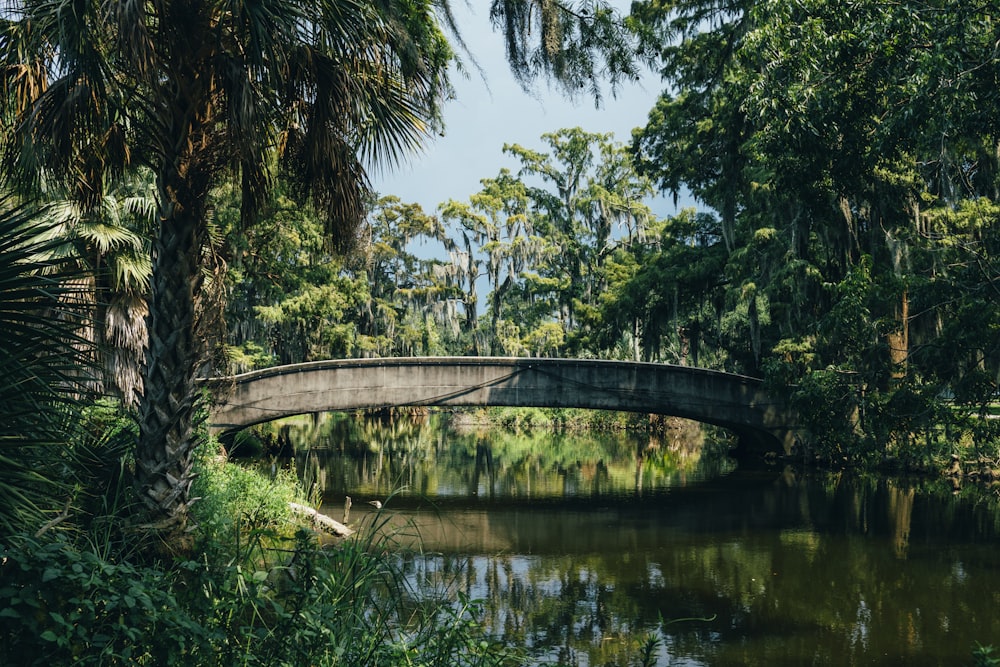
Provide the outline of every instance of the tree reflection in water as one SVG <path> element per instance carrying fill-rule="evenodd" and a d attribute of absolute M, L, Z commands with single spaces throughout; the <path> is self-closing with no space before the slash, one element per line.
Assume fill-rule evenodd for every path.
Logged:
<path fill-rule="evenodd" d="M 395 426 L 386 431 L 358 423 L 333 427 L 308 450 L 299 446 L 296 460 L 303 478 L 317 482 L 335 516 L 348 494 L 354 496 L 357 521 L 371 508 L 358 502 L 408 486 L 386 506 L 401 524 L 416 526 L 421 551 L 404 556 L 412 582 L 480 600 L 489 626 L 498 636 L 531 649 L 538 664 L 587 665 L 631 665 L 644 636 L 661 638 L 658 665 L 941 665 L 966 664 L 974 642 L 996 642 L 1000 634 L 1000 549 L 1000 516 L 991 495 L 957 496 L 932 484 L 841 475 L 803 476 L 794 470 L 734 471 L 730 463 L 656 441 L 559 434 L 445 433 L 427 424 Z"/>

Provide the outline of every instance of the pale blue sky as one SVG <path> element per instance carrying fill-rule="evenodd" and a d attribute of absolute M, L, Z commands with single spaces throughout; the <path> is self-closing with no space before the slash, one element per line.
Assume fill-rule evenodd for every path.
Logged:
<path fill-rule="evenodd" d="M 578 126 L 589 132 L 613 132 L 617 141 L 628 143 L 633 127 L 642 126 L 661 89 L 658 78 L 651 73 L 641 85 L 624 85 L 615 99 L 607 93 L 600 109 L 595 109 L 593 98 L 583 96 L 575 101 L 567 100 L 540 80 L 535 98 L 525 93 L 510 73 L 505 60 L 502 36 L 491 30 L 486 0 L 476 0 L 474 9 L 459 1 L 454 3 L 457 21 L 467 45 L 483 70 L 486 79 L 472 68 L 468 78 L 454 76 L 456 96 L 445 108 L 446 134 L 432 142 L 423 153 L 412 157 L 408 163 L 387 174 L 376 174 L 373 179 L 376 190 L 383 195 L 395 195 L 405 202 L 419 203 L 428 214 L 435 212 L 437 205 L 449 199 L 465 200 L 480 189 L 480 179 L 496 177 L 501 167 L 516 168 L 516 162 L 502 153 L 503 143 L 517 143 L 539 151 L 545 148 L 540 138 L 543 133 Z M 675 212 L 672 200 L 660 198 L 651 203 L 656 214 L 662 217 Z"/>

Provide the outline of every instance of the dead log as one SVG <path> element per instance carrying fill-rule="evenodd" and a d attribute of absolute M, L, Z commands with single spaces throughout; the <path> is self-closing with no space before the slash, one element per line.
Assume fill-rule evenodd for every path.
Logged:
<path fill-rule="evenodd" d="M 324 514 L 320 513 L 314 509 L 307 506 L 291 502 L 289 505 L 293 513 L 308 518 L 314 528 L 326 533 L 339 537 L 348 537 L 356 531 Z"/>

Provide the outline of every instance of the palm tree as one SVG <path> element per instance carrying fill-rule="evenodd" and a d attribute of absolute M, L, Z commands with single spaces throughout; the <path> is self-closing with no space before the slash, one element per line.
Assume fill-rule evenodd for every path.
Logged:
<path fill-rule="evenodd" d="M 449 91 L 446 74 L 452 52 L 435 19 L 432 4 L 357 0 L 164 0 L 156 3 L 86 0 L 69 4 L 25 0 L 8 2 L 0 20 L 0 63 L 3 68 L 2 117 L 11 122 L 3 150 L 6 169 L 23 187 L 58 181 L 86 206 L 97 206 L 110 182 L 137 165 L 150 168 L 156 179 L 159 221 L 153 237 L 148 329 L 149 341 L 135 473 L 137 489 L 149 512 L 148 525 L 170 536 L 183 533 L 186 522 L 194 439 L 195 375 L 206 350 L 205 310 L 198 305 L 203 292 L 210 191 L 231 173 L 242 184 L 244 217 L 248 222 L 265 199 L 277 163 L 324 214 L 331 241 L 345 247 L 364 212 L 368 188 L 365 165 L 393 163 L 437 125 L 440 102 Z"/>
<path fill-rule="evenodd" d="M 62 253 L 70 257 L 78 257 L 87 282 L 86 299 L 93 314 L 90 341 L 102 372 L 94 376 L 92 391 L 98 394 L 115 393 L 126 408 L 135 409 L 142 394 L 142 374 L 147 346 L 146 324 L 147 302 L 151 268 L 148 237 L 156 219 L 156 200 L 153 183 L 146 173 L 114 185 L 94 208 L 84 208 L 79 202 L 51 193 L 44 217 L 56 225 L 56 230 L 67 240 Z"/>
<path fill-rule="evenodd" d="M 81 380 L 85 380 L 86 356 L 80 333 L 85 324 L 80 297 L 81 275 L 75 262 L 56 252 L 65 242 L 34 208 L 16 205 L 9 197 L 0 198 L 0 379 L 0 536 L 7 536 L 32 525 L 39 526 L 44 512 L 63 502 L 67 458 L 79 420 L 73 393 Z"/>

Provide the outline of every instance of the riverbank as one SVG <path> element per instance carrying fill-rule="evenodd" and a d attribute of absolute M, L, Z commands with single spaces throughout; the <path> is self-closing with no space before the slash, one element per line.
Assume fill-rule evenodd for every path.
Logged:
<path fill-rule="evenodd" d="M 127 489 L 113 513 L 86 530 L 66 525 L 35 535 L 9 535 L 0 546 L 0 665 L 184 665 L 220 667 L 234 664 L 303 666 L 356 665 L 393 667 L 404 664 L 471 667 L 499 667 L 518 663 L 516 651 L 489 639 L 480 629 L 478 607 L 471 600 L 455 599 L 446 604 L 431 603 L 406 582 L 391 534 L 377 518 L 356 527 L 357 533 L 330 546 L 291 513 L 289 502 L 307 503 L 293 469 L 285 467 L 269 472 L 235 464 L 219 456 L 217 442 L 201 448 L 192 495 L 202 498 L 192 509 L 194 550 L 168 558 L 151 559 L 101 531 L 128 525 Z"/>

